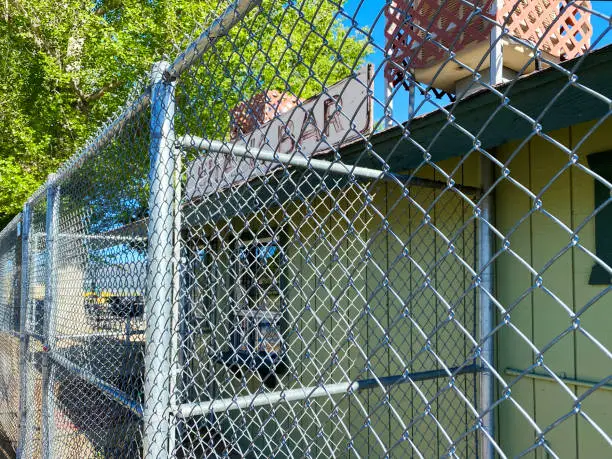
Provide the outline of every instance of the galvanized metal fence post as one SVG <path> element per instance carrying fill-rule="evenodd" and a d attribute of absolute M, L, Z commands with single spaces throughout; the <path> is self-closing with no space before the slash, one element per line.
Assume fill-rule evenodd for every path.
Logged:
<path fill-rule="evenodd" d="M 489 83 L 492 85 L 500 84 L 503 80 L 503 46 L 502 42 L 503 32 L 503 26 L 498 24 L 492 27 L 490 35 L 490 74 Z M 503 9 L 504 4 L 504 0 L 494 0 L 492 4 L 491 11 L 492 17 L 496 17 L 497 13 Z"/>
<path fill-rule="evenodd" d="M 12 335 L 16 337 L 20 337 L 20 327 L 18 310 L 20 310 L 21 300 L 21 260 L 22 248 L 20 243 L 23 232 L 23 215 L 19 214 L 16 218 L 18 219 L 16 226 L 16 231 L 14 241 L 14 267 L 12 279 L 12 288 L 13 292 L 12 303 L 13 310 L 11 314 L 10 330 Z"/>
<path fill-rule="evenodd" d="M 170 369 L 172 312 L 173 300 L 172 290 L 175 265 L 174 260 L 174 218 L 175 136 L 174 132 L 175 92 L 175 81 L 169 81 L 166 77 L 169 64 L 164 61 L 154 64 L 152 71 L 151 115 L 150 128 L 150 172 L 149 176 L 150 186 L 148 236 L 148 270 L 147 274 L 146 321 L 144 434 L 144 457 L 160 459 L 169 456 L 170 420 Z"/>
<path fill-rule="evenodd" d="M 22 215 L 21 265 L 20 321 L 19 325 L 20 339 L 19 370 L 20 384 L 19 413 L 19 439 L 16 453 L 18 458 L 22 457 L 25 444 L 27 427 L 27 364 L 27 357 L 29 350 L 29 335 L 27 332 L 27 314 L 29 294 L 29 282 L 30 266 L 29 266 L 31 215 L 31 207 L 28 201 L 24 207 Z"/>
<path fill-rule="evenodd" d="M 479 331 L 482 344 L 481 355 L 481 360 L 494 367 L 493 338 L 488 336 L 493 330 L 494 306 L 491 300 L 494 285 L 493 268 L 491 262 L 494 252 L 494 244 L 491 231 L 488 226 L 492 221 L 494 209 L 493 204 L 493 197 L 490 189 L 493 183 L 493 165 L 489 159 L 481 154 L 480 161 L 481 185 L 483 193 L 487 193 L 481 203 L 481 218 L 478 233 L 478 271 L 481 279 L 479 293 Z M 489 83 L 494 86 L 503 82 L 503 26 L 495 25 L 491 28 L 490 37 L 490 54 Z M 494 419 L 492 411 L 482 415 L 482 424 L 483 434 L 480 439 L 479 454 L 482 459 L 492 459 L 494 455 Z M 485 367 L 480 375 L 479 410 L 491 410 L 494 401 L 494 379 L 490 369 Z M 491 8 L 491 14 L 494 18 L 503 7 L 503 0 L 493 0 Z"/>
<path fill-rule="evenodd" d="M 386 81 L 385 84 L 385 127 L 393 127 L 393 101 L 394 103 L 393 94 L 393 87 L 391 83 Z"/>
<path fill-rule="evenodd" d="M 494 284 L 493 267 L 494 242 L 490 228 L 494 217 L 494 203 L 491 189 L 493 181 L 493 164 L 486 156 L 481 156 L 480 167 L 482 189 L 485 194 L 480 203 L 480 216 L 478 232 L 478 258 L 477 267 L 480 279 L 478 294 L 479 318 L 479 340 L 481 344 L 481 352 L 480 357 L 483 364 L 483 370 L 480 374 L 479 406 L 482 417 L 482 434 L 480 440 L 480 459 L 492 459 L 494 455 L 494 429 L 492 408 L 494 400 L 494 381 L 493 374 L 488 366 L 494 367 L 493 339 L 490 335 L 493 329 L 494 305 L 492 300 Z M 487 409 L 487 414 L 482 414 Z"/>
<path fill-rule="evenodd" d="M 46 245 L 47 261 L 46 265 L 43 334 L 42 375 L 42 454 L 44 459 L 52 457 L 51 453 L 52 441 L 51 427 L 53 423 L 53 412 L 51 404 L 51 393 L 53 389 L 51 379 L 50 356 L 54 339 L 54 322 L 53 318 L 56 307 L 57 255 L 56 244 L 57 240 L 60 191 L 57 184 L 55 174 L 51 174 L 48 179 L 47 186 L 46 231 Z"/>
<path fill-rule="evenodd" d="M 177 394 L 179 389 L 177 386 L 177 379 L 180 374 L 180 367 L 183 363 L 179 351 L 179 347 L 183 337 L 180 332 L 180 309 L 181 299 L 180 295 L 181 275 L 181 232 L 182 224 L 180 208 L 182 193 L 180 184 L 181 182 L 181 149 L 175 146 L 174 171 L 173 181 L 174 185 L 174 208 L 173 206 L 174 217 L 173 228 L 174 232 L 173 251 L 174 267 L 173 272 L 172 313 L 171 328 L 172 332 L 171 351 L 170 357 L 172 364 L 170 382 L 170 403 L 172 408 L 178 405 L 178 399 Z M 171 427 L 169 443 L 169 452 L 172 453 L 176 440 L 176 429 Z"/>

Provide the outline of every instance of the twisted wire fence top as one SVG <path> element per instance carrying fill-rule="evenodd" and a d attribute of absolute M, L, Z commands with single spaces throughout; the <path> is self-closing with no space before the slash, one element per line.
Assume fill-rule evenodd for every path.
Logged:
<path fill-rule="evenodd" d="M 612 195 L 612 86 L 611 9 L 600 2 L 426 0 L 381 2 L 314 0 L 243 0 L 193 3 L 207 23 L 194 37 L 173 38 L 177 54 L 155 64 L 148 81 L 134 82 L 132 98 L 30 198 L 25 209 L 0 234 L 0 426 L 21 457 L 541 457 L 608 457 L 611 451 L 612 351 L 610 312 Z"/>

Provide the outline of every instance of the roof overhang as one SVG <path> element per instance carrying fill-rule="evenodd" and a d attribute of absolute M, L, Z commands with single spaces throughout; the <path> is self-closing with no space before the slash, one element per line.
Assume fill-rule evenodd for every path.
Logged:
<path fill-rule="evenodd" d="M 610 114 L 612 93 L 612 44 L 585 55 L 559 64 L 558 68 L 552 67 L 526 75 L 516 80 L 495 86 L 500 95 L 484 89 L 438 110 L 413 119 L 409 122 L 372 135 L 369 140 L 376 155 L 386 161 L 392 170 L 397 172 L 414 168 L 422 163 L 425 151 L 429 153 L 433 162 L 465 155 L 473 151 L 475 139 L 480 143 L 480 147 L 487 150 L 514 140 L 524 139 L 537 134 L 536 123 L 540 125 L 542 132 L 548 132 L 595 119 L 600 119 Z M 344 162 L 369 167 L 380 167 L 380 159 L 365 156 L 364 141 L 358 141 L 343 147 L 340 152 Z M 405 131 L 410 131 L 410 136 L 404 136 Z M 576 75 L 573 82 L 569 75 Z"/>

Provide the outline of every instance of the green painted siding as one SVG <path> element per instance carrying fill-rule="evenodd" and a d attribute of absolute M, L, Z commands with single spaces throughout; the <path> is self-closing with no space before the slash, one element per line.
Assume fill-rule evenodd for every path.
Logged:
<path fill-rule="evenodd" d="M 497 261 L 497 296 L 504 307 L 510 310 L 510 325 L 501 329 L 496 338 L 497 367 L 503 372 L 505 368 L 526 369 L 536 361 L 536 354 L 527 341 L 532 341 L 539 350 L 548 347 L 543 356 L 543 363 L 558 375 L 590 381 L 598 381 L 610 375 L 609 358 L 582 333 L 569 333 L 559 340 L 554 339 L 571 326 L 570 314 L 578 312 L 606 287 L 587 284 L 594 261 L 583 251 L 571 246 L 571 237 L 559 224 L 543 212 L 534 209 L 534 200 L 509 180 L 502 180 L 496 191 L 496 227 L 508 237 L 511 251 L 502 251 Z M 519 143 L 506 144 L 498 149 L 498 156 L 510 170 L 510 177 L 529 189 L 541 199 L 543 209 L 569 228 L 578 228 L 593 211 L 593 178 L 576 167 L 568 167 L 569 156 L 552 143 L 537 136 L 519 149 Z M 512 389 L 512 397 L 542 430 L 573 409 L 572 398 L 556 383 L 522 378 Z M 544 437 L 553 450 L 564 457 L 607 457 L 610 448 L 582 416 L 571 416 Z M 497 415 L 498 436 L 502 449 L 511 457 L 535 442 L 535 431 L 511 401 L 507 400 L 500 405 Z M 579 163 L 587 166 L 586 156 L 590 153 L 612 148 L 612 139 L 609 134 L 612 123 L 608 121 L 584 140 L 593 124 L 589 122 L 548 134 L 557 142 L 571 149 L 578 145 Z M 612 347 L 611 297 L 605 294 L 580 317 L 581 327 L 597 338 L 607 350 Z M 583 411 L 600 426 L 609 426 L 612 415 L 612 392 L 599 390 L 589 396 L 582 405 Z M 581 245 L 592 252 L 595 248 L 595 235 L 593 222 L 589 221 L 578 234 Z M 526 269 L 525 264 L 531 265 L 541 277 L 542 287 L 537 286 L 537 275 Z M 569 385 L 577 397 L 586 390 Z M 546 457 L 543 449 L 539 448 L 531 457 Z M 504 374 L 508 382 L 515 377 Z M 536 372 L 545 373 L 544 369 L 536 368 Z"/>
<path fill-rule="evenodd" d="M 473 216 L 470 206 L 455 194 L 427 188 L 412 188 L 407 198 L 401 188 L 391 183 L 353 185 L 333 192 L 333 197 L 317 198 L 310 202 L 314 215 L 305 219 L 303 208 L 291 217 L 298 243 L 290 243 L 289 257 L 297 268 L 292 274 L 307 288 L 290 302 L 288 316 L 295 317 L 308 301 L 312 311 L 301 313 L 300 338 L 289 345 L 300 349 L 301 355 L 298 381 L 286 381 L 288 387 L 315 385 L 320 380 L 328 384 L 350 380 L 368 379 L 441 368 L 432 353 L 425 351 L 428 336 L 433 352 L 448 364 L 462 364 L 471 350 L 461 330 L 452 321 L 447 323 L 449 305 L 453 307 L 458 321 L 473 327 L 475 310 L 474 295 L 462 296 L 472 279 L 453 257 L 448 255 L 448 243 L 425 222 L 425 214 L 453 240 L 456 253 L 474 263 L 474 230 L 461 232 L 463 227 Z M 443 390 L 447 381 L 428 380 L 398 386 L 385 390 L 380 387 L 332 398 L 338 405 L 337 416 L 330 417 L 332 403 L 324 397 L 294 411 L 301 421 L 301 432 L 314 447 L 310 452 L 314 455 L 349 455 L 357 457 L 416 456 L 414 447 L 426 458 L 445 454 L 449 444 L 464 432 L 466 423 L 474 424 L 457 392 Z M 441 165 L 446 170 L 458 169 L 456 182 L 477 185 L 477 162 L 471 158 L 464 167 L 455 160 Z M 473 400 L 474 376 L 458 377 L 458 388 Z M 475 437 L 467 436 L 458 447 L 463 456 L 475 455 Z M 443 180 L 433 168 L 421 170 L 420 177 Z M 428 288 L 422 287 L 427 276 L 446 304 Z M 336 367 L 330 367 L 330 351 L 338 348 Z M 429 415 L 426 399 L 433 399 Z M 333 211 L 334 200 L 339 206 Z"/>

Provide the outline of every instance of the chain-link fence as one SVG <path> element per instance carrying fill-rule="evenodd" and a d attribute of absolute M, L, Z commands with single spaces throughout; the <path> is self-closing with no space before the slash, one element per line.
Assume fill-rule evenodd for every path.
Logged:
<path fill-rule="evenodd" d="M 609 457 L 612 453 L 612 330 L 611 326 L 612 226 L 612 46 L 610 8 L 602 2 L 423 0 L 382 2 L 315 0 L 220 1 L 201 34 L 177 57 L 154 65 L 148 83 L 135 85 L 135 97 L 29 200 L 22 213 L 0 233 L 0 426 L 19 457 L 71 458 L 94 457 L 198 458 L 209 457 Z"/>
<path fill-rule="evenodd" d="M 18 383 L 20 371 L 20 345 L 18 329 L 19 310 L 20 268 L 18 260 L 20 254 L 19 235 L 19 218 L 15 218 L 0 232 L 0 421 L 1 437 L 3 441 L 15 448 L 18 442 L 19 426 L 19 404 L 20 388 Z"/>

